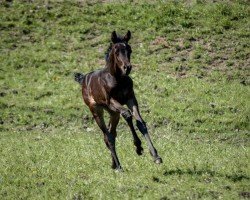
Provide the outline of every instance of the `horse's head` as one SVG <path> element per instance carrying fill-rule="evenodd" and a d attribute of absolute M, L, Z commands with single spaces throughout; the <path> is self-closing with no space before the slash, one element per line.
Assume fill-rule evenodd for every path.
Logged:
<path fill-rule="evenodd" d="M 116 67 L 116 71 L 118 70 L 120 75 L 128 75 L 130 72 L 132 68 L 132 66 L 130 62 L 131 48 L 128 44 L 122 43 L 117 43 L 112 46 L 112 52 L 114 55 L 113 57 L 114 61 L 115 62 L 113 62 L 115 66 L 113 67 Z"/>
<path fill-rule="evenodd" d="M 105 59 L 107 63 L 109 61 L 109 57 L 112 49 L 114 45 L 114 44 L 118 44 L 121 43 L 125 44 L 126 48 L 124 49 L 126 49 L 128 53 L 127 54 L 129 60 L 130 62 L 130 56 L 132 52 L 131 49 L 130 45 L 128 43 L 129 39 L 130 41 L 131 36 L 131 32 L 129 31 L 125 34 L 127 35 L 121 36 L 117 35 L 115 31 L 113 31 L 111 35 L 111 39 L 112 43 L 111 42 L 105 54 Z M 117 47 L 116 47 L 116 48 L 120 49 Z M 121 47 L 123 48 L 125 47 Z"/>
<path fill-rule="evenodd" d="M 115 66 L 113 67 L 116 67 L 116 73 L 119 73 L 119 75 L 128 75 L 130 72 L 132 68 L 132 66 L 130 62 L 130 58 L 132 51 L 130 46 L 128 43 L 129 39 L 131 38 L 131 34 L 129 30 L 126 35 L 123 37 L 121 37 L 117 36 L 115 31 L 113 31 L 111 37 L 112 42 L 111 51 L 109 54 L 109 61 L 113 60 L 112 62 Z"/>

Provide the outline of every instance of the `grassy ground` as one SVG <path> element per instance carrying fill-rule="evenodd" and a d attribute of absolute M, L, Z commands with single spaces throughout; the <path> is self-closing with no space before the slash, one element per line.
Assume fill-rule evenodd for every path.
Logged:
<path fill-rule="evenodd" d="M 250 4 L 246 1 L 225 1 L 212 3 L 208 1 L 171 1 L 167 3 L 137 1 L 124 3 L 68 1 L 0 1 L 0 156 L 0 199 L 187 199 L 237 199 L 250 198 L 249 138 L 250 96 L 250 52 Z M 87 72 L 104 66 L 104 53 L 109 43 L 111 31 L 115 30 L 124 34 L 129 29 L 132 33 L 131 45 L 133 50 L 132 58 L 133 70 L 132 75 L 142 114 L 148 125 L 153 141 L 164 161 L 162 165 L 154 165 L 143 139 L 144 155 L 140 157 L 136 155 L 132 142 L 132 137 L 125 123 L 122 119 L 118 128 L 117 149 L 125 173 L 116 173 L 110 169 L 111 159 L 102 139 L 102 135 L 81 98 L 80 87 L 73 81 L 72 74 L 75 71 Z"/>

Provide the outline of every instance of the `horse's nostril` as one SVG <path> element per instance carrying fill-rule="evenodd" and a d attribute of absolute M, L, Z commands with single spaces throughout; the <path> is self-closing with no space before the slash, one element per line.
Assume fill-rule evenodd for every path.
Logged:
<path fill-rule="evenodd" d="M 132 66 L 129 64 L 124 66 L 124 70 L 127 75 L 130 73 Z"/>
<path fill-rule="evenodd" d="M 132 68 L 131 67 L 130 65 L 127 65 L 123 68 L 128 69 Z"/>

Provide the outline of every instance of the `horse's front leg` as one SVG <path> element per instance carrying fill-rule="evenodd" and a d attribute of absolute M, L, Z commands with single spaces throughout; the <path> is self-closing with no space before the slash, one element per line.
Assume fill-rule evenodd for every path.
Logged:
<path fill-rule="evenodd" d="M 132 111 L 134 118 L 135 116 L 137 126 L 139 130 L 144 136 L 147 142 L 150 152 L 154 159 L 154 162 L 158 164 L 162 163 L 162 159 L 161 158 L 158 154 L 157 151 L 153 145 L 152 141 L 151 140 L 150 136 L 148 132 L 146 124 L 142 118 L 140 114 L 137 101 L 135 97 L 134 97 L 128 101 L 127 104 L 128 108 Z"/>
<path fill-rule="evenodd" d="M 136 152 L 138 155 L 142 155 L 143 149 L 141 145 L 141 141 L 136 133 L 134 126 L 133 127 L 132 116 L 131 111 L 123 107 L 120 103 L 113 99 L 111 99 L 110 102 L 110 109 L 116 112 L 119 112 L 127 122 L 129 126 L 132 133 L 133 137 L 134 144 L 136 148 Z"/>

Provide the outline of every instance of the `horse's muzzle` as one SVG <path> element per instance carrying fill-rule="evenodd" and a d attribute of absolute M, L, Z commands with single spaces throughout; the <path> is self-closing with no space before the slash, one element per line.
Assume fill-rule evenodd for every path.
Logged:
<path fill-rule="evenodd" d="M 131 73 L 132 66 L 130 65 L 125 65 L 124 68 L 126 75 L 129 75 L 130 71 Z"/>

